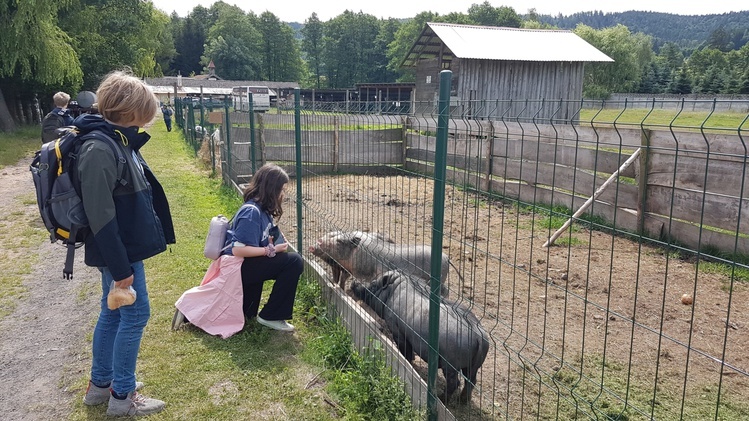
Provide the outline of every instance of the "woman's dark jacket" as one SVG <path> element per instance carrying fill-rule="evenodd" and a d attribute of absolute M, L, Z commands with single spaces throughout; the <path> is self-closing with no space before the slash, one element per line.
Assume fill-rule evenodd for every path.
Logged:
<path fill-rule="evenodd" d="M 91 230 L 85 241 L 85 263 L 90 266 L 107 267 L 115 281 L 125 279 L 133 273 L 129 263 L 143 260 L 166 250 L 166 245 L 175 243 L 175 235 L 169 207 L 165 192 L 138 151 L 151 138 L 147 133 L 138 131 L 137 127 L 118 127 L 107 122 L 99 115 L 83 114 L 73 122 L 79 130 L 79 136 L 97 129 L 116 141 L 126 161 L 125 165 L 117 166 L 117 158 L 111 146 L 101 139 L 90 139 L 85 141 L 79 152 L 78 173 L 81 186 L 81 196 Z M 120 175 L 117 170 L 124 168 Z"/>

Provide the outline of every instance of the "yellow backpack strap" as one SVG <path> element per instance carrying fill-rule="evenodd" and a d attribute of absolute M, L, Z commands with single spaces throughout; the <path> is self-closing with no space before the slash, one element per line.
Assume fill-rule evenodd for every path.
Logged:
<path fill-rule="evenodd" d="M 57 177 L 61 175 L 63 171 L 62 162 L 62 154 L 60 148 L 60 144 L 61 138 L 58 138 L 55 142 L 55 151 L 58 164 L 57 175 Z"/>

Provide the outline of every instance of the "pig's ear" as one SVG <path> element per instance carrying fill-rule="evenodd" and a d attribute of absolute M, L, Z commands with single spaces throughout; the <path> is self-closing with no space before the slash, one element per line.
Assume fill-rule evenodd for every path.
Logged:
<path fill-rule="evenodd" d="M 359 235 L 358 234 L 350 237 L 350 242 L 354 247 L 358 247 L 360 244 L 362 239 L 361 235 Z"/>
<path fill-rule="evenodd" d="M 397 272 L 392 271 L 388 271 L 382 275 L 381 282 L 382 280 L 382 287 L 384 288 L 392 284 L 397 277 L 398 276 Z"/>

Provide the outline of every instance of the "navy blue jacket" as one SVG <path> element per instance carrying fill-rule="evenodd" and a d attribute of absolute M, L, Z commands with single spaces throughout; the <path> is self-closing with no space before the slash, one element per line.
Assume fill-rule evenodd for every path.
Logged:
<path fill-rule="evenodd" d="M 167 244 L 175 244 L 175 235 L 169 207 L 165 192 L 138 151 L 150 139 L 150 135 L 139 131 L 137 127 L 119 127 L 106 122 L 100 115 L 84 114 L 75 119 L 73 125 L 79 129 L 81 135 L 96 129 L 114 139 L 127 161 L 122 175 L 118 173 L 117 157 L 111 147 L 99 139 L 91 139 L 84 142 L 79 153 L 78 174 L 80 180 L 82 201 L 91 230 L 85 241 L 85 263 L 90 266 L 107 267 L 116 281 L 124 279 L 133 274 L 130 264 L 153 256 L 164 251 Z"/>
<path fill-rule="evenodd" d="M 63 125 L 66 126 L 72 125 L 74 120 L 73 116 L 70 115 L 70 110 L 68 109 L 67 108 L 63 110 L 63 109 L 59 107 L 55 107 L 51 112 L 52 113 L 62 116 L 64 123 Z"/>

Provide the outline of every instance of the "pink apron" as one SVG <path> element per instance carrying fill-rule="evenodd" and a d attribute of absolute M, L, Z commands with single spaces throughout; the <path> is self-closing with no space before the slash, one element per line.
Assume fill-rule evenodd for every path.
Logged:
<path fill-rule="evenodd" d="M 225 339 L 240 331 L 244 327 L 243 300 L 243 292 L 241 280 L 241 266 L 245 258 L 225 255 L 211 263 L 200 285 L 187 290 L 174 304 L 190 323 L 212 335 L 217 335 Z"/>

